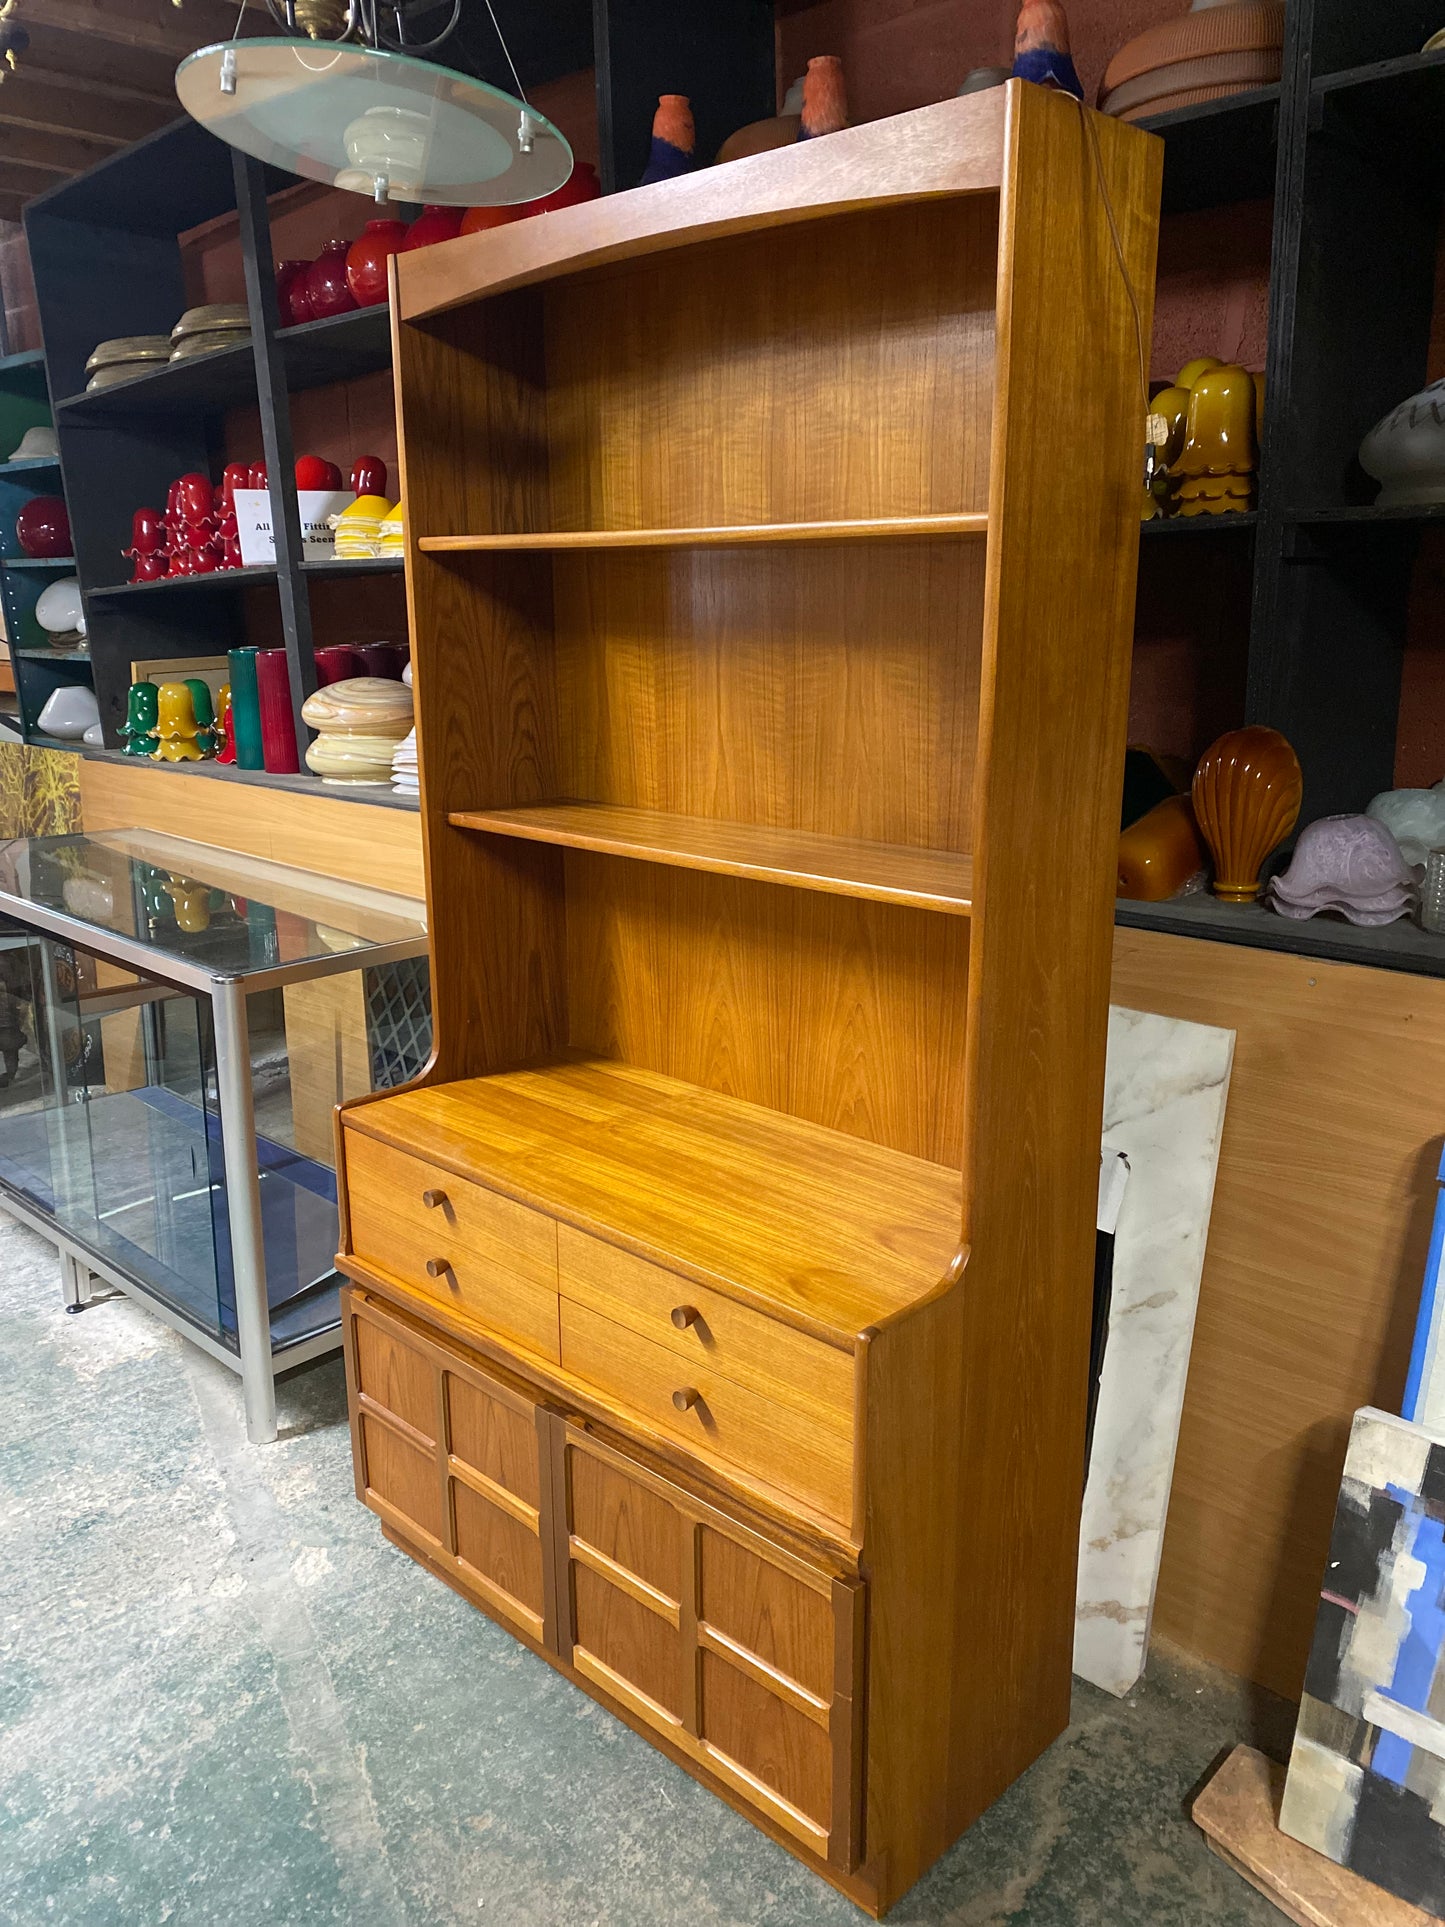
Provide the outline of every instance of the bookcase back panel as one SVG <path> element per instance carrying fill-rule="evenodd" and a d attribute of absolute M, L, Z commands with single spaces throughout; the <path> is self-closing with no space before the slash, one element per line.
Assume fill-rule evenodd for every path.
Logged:
<path fill-rule="evenodd" d="M 699 549 L 558 557 L 553 564 L 560 795 L 586 800 L 930 848 L 970 851 L 985 556 L 981 539 L 719 550 Z"/>
<path fill-rule="evenodd" d="M 970 923 L 964 918 L 570 850 L 565 855 L 569 1043 L 574 1046 L 731 1095 L 941 1164 L 959 1164 L 962 1139 L 962 1072 Z"/>
<path fill-rule="evenodd" d="M 681 527 L 960 512 L 986 509 L 993 384 L 998 200 L 988 195 L 858 213 L 740 237 L 553 284 L 546 290 L 545 373 L 552 526 L 558 530 Z"/>

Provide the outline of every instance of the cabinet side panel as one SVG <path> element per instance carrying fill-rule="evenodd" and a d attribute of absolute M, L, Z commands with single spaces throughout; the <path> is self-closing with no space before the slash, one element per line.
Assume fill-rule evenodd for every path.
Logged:
<path fill-rule="evenodd" d="M 435 1053 L 427 1074 L 433 1080 L 479 1075 L 554 1051 L 562 1041 L 562 874 L 559 854 L 551 849 L 471 836 L 446 824 L 448 810 L 537 801 L 555 793 L 556 716 L 550 567 L 546 558 L 500 555 L 465 570 L 416 550 L 418 534 L 546 525 L 545 412 L 538 297 L 523 294 L 472 306 L 425 326 L 395 325 L 396 373 L 408 542 L 408 588 L 431 939 Z"/>
<path fill-rule="evenodd" d="M 1067 1724 L 1113 902 L 1137 561 L 1144 405 L 1134 313 L 1113 247 L 1092 144 L 1080 108 L 1069 98 L 1027 86 L 1010 89 L 1010 136 L 1000 254 L 999 355 L 977 810 L 980 827 L 968 1027 L 963 1232 L 972 1252 L 964 1288 L 962 1454 L 951 1824 L 965 1826 Z M 1145 342 L 1150 334 L 1162 144 L 1128 126 L 1091 115 Z"/>

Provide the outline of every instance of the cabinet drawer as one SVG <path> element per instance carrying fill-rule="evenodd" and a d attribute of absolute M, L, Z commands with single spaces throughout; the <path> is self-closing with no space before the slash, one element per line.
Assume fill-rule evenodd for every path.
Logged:
<path fill-rule="evenodd" d="M 357 1257 L 433 1299 L 463 1313 L 507 1340 L 555 1363 L 560 1359 L 554 1257 L 550 1269 L 538 1254 L 555 1245 L 555 1224 L 543 1216 L 371 1141 L 349 1135 L 347 1147 L 347 1189 L 352 1248 Z M 446 1203 L 429 1208 L 421 1203 L 422 1189 L 444 1190 Z M 417 1173 L 435 1179 L 435 1185 L 420 1185 Z"/>
<path fill-rule="evenodd" d="M 556 1227 L 555 1220 L 419 1158 L 349 1129 L 346 1138 L 346 1179 L 353 1248 L 360 1257 L 382 1254 L 368 1251 L 363 1239 L 374 1236 L 378 1209 L 427 1241 L 435 1240 L 480 1260 L 497 1262 L 516 1276 L 550 1292 L 557 1290 Z"/>
<path fill-rule="evenodd" d="M 852 1450 L 848 1429 L 840 1422 L 827 1423 L 816 1411 L 762 1395 L 726 1376 L 705 1361 L 680 1359 L 674 1352 L 566 1297 L 560 1302 L 561 1364 L 691 1449 L 727 1462 L 797 1496 L 845 1525 L 852 1513 Z"/>
<path fill-rule="evenodd" d="M 852 1430 L 854 1385 L 853 1356 L 651 1262 L 562 1224 L 558 1229 L 558 1275 L 562 1295 L 628 1327 L 701 1369 L 706 1366 L 757 1392 L 817 1414 L 822 1423 Z"/>

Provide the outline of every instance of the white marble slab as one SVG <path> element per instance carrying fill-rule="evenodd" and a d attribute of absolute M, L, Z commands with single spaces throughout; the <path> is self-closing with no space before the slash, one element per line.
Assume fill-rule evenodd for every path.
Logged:
<path fill-rule="evenodd" d="M 1152 1014 L 1110 1007 L 1103 1150 L 1124 1153 L 1131 1168 L 1116 1231 L 1112 1310 L 1081 1529 L 1074 1672 L 1117 1696 L 1129 1692 L 1144 1670 L 1231 1069 L 1235 1033 Z"/>

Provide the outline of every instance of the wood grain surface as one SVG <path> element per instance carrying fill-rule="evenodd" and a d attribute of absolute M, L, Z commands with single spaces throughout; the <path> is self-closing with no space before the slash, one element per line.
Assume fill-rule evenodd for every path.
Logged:
<path fill-rule="evenodd" d="M 582 1060 L 471 1081 L 419 1088 L 346 1112 L 347 1132 L 399 1145 L 426 1142 L 434 1163 L 783 1319 L 846 1344 L 864 1327 L 898 1313 L 933 1291 L 949 1271 L 958 1247 L 959 1179 L 951 1170 L 619 1063 Z"/>
<path fill-rule="evenodd" d="M 782 226 L 793 229 L 813 219 L 917 198 L 985 195 L 1000 186 L 1005 98 L 997 90 L 892 117 L 882 138 L 875 129 L 859 128 L 832 137 L 826 168 L 807 162 L 805 146 L 783 149 L 644 189 L 563 211 L 532 228 L 522 222 L 396 259 L 395 308 L 403 321 L 414 321 L 513 287 L 736 233 Z"/>
<path fill-rule="evenodd" d="M 759 545 L 894 540 L 945 535 L 982 535 L 987 533 L 987 516 L 981 513 L 864 519 L 680 527 L 542 531 L 418 537 L 420 552 L 438 555 L 510 551 L 552 551 Z"/>
<path fill-rule="evenodd" d="M 1351 1418 L 1363 1404 L 1399 1410 L 1427 1254 L 1444 1126 L 1438 1069 L 1445 1060 L 1445 982 L 1148 932 L 1116 931 L 1112 997 L 1118 1004 L 1235 1030 L 1237 1039 L 1156 1604 L 1155 1628 L 1188 1650 L 1289 1697 L 1298 1696 L 1313 1633 Z"/>
<path fill-rule="evenodd" d="M 449 823 L 463 828 L 814 890 L 965 915 L 971 907 L 972 861 L 966 854 L 901 846 L 594 803 L 558 802 L 518 810 L 451 813 Z"/>

